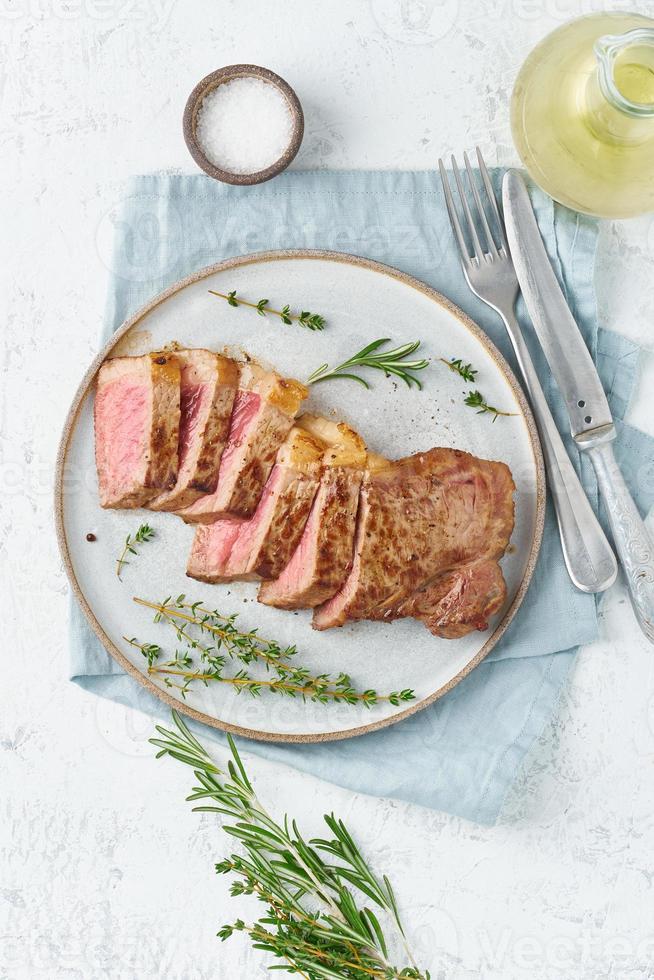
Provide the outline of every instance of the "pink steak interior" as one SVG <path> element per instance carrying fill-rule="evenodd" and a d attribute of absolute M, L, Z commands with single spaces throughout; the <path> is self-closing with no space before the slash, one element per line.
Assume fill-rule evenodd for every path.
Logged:
<path fill-rule="evenodd" d="M 233 543 L 238 535 L 241 524 L 237 521 L 222 520 L 210 525 L 200 525 L 197 529 L 189 561 L 189 571 L 209 577 L 219 577 L 225 574 Z"/>
<path fill-rule="evenodd" d="M 204 413 L 204 409 L 209 393 L 209 385 L 205 383 L 183 385 L 181 389 L 180 402 L 181 411 L 179 445 L 179 469 L 183 467 L 195 437 L 200 419 Z"/>
<path fill-rule="evenodd" d="M 265 585 L 262 595 L 267 594 L 265 589 L 270 587 L 270 595 L 281 596 L 293 595 L 303 590 L 306 584 L 311 578 L 315 564 L 315 555 L 314 548 L 322 513 L 322 509 L 316 497 L 299 544 L 287 565 L 277 580 Z"/>
<path fill-rule="evenodd" d="M 251 557 L 259 548 L 269 528 L 270 521 L 276 504 L 278 487 L 285 477 L 283 467 L 276 465 L 265 487 L 260 501 L 252 518 L 244 523 L 234 544 L 228 563 L 228 573 L 233 574 L 241 574 L 247 571 Z"/>
<path fill-rule="evenodd" d="M 259 408 L 261 399 L 258 393 L 240 389 L 236 392 L 232 414 L 228 442 L 222 456 L 220 471 L 227 470 L 234 455 L 240 447 L 244 437 Z"/>
<path fill-rule="evenodd" d="M 235 456 L 251 422 L 256 414 L 261 400 L 259 394 L 239 389 L 235 396 L 230 425 L 228 441 L 221 458 L 217 487 L 212 494 L 204 495 L 182 511 L 182 515 L 202 515 L 210 511 L 214 501 L 220 499 L 221 489 L 221 482 L 228 471 L 230 462 Z"/>
<path fill-rule="evenodd" d="M 120 378 L 102 387 L 96 395 L 96 422 L 97 444 L 103 449 L 102 474 L 107 484 L 114 488 L 130 486 L 141 465 L 147 440 L 147 429 L 150 403 L 149 398 L 150 390 L 147 385 L 128 378 Z"/>

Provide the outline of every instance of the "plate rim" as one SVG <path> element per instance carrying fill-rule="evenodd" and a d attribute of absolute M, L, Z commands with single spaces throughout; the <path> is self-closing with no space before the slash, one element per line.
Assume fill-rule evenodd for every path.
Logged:
<path fill-rule="evenodd" d="M 543 456 L 535 420 L 522 388 L 509 364 L 490 338 L 467 314 L 440 292 L 417 278 L 390 265 L 350 253 L 318 249 L 281 249 L 249 253 L 228 258 L 204 267 L 178 280 L 156 295 L 122 323 L 95 357 L 81 379 L 66 416 L 58 448 L 55 468 L 54 509 L 56 536 L 65 571 L 73 593 L 89 625 L 109 655 L 148 692 L 187 717 L 221 731 L 258 741 L 281 743 L 317 743 L 342 740 L 374 732 L 398 723 L 433 704 L 456 686 L 485 659 L 504 634 L 523 601 L 531 581 L 542 542 L 545 514 L 546 486 Z M 492 633 L 474 657 L 453 677 L 438 689 L 397 714 L 353 728 L 320 733 L 263 732 L 226 722 L 198 710 L 168 694 L 135 667 L 105 633 L 83 593 L 73 567 L 64 525 L 64 469 L 70 441 L 83 403 L 102 363 L 125 335 L 158 306 L 187 287 L 218 272 L 255 263 L 290 259 L 331 261 L 362 267 L 397 280 L 425 295 L 458 319 L 484 347 L 506 379 L 519 404 L 529 435 L 536 471 L 536 508 L 534 532 L 523 576 L 511 603 Z"/>

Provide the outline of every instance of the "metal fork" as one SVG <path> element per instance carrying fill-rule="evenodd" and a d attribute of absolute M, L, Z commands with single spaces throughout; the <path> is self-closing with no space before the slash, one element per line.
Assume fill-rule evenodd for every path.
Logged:
<path fill-rule="evenodd" d="M 482 186 L 481 195 L 475 180 L 468 156 L 464 152 L 464 162 L 472 200 L 472 208 L 464 189 L 461 173 L 453 155 L 451 164 L 464 218 L 465 235 L 455 207 L 450 184 L 441 159 L 439 167 L 448 213 L 459 251 L 465 278 L 473 293 L 497 312 L 504 321 L 527 391 L 539 432 L 550 489 L 555 507 L 565 563 L 573 583 L 582 591 L 592 593 L 603 591 L 614 583 L 617 573 L 616 559 L 583 489 L 557 429 L 514 312 L 519 286 L 506 238 L 504 224 L 481 152 L 476 150 Z M 490 225 L 495 224 L 497 242 Z"/>

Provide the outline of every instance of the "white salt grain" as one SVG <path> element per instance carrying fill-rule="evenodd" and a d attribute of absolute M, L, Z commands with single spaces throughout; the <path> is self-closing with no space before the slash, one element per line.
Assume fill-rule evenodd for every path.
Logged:
<path fill-rule="evenodd" d="M 285 97 L 274 85 L 255 77 L 242 77 L 220 84 L 204 98 L 198 111 L 196 126 L 196 137 L 206 157 L 215 166 L 233 174 L 251 174 L 265 169 L 276 162 L 283 154 L 291 139 L 293 124 L 291 112 Z"/>

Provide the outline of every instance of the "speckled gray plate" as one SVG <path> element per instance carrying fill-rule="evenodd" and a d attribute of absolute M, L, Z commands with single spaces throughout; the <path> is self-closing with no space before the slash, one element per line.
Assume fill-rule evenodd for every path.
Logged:
<path fill-rule="evenodd" d="M 202 270 L 169 288 L 123 325 L 87 371 L 71 408 L 60 445 L 56 494 L 56 514 L 59 542 L 69 578 L 90 625 L 111 655 L 142 685 L 183 712 L 216 727 L 262 740 L 315 741 L 353 736 L 397 722 L 429 704 L 452 687 L 487 655 L 505 630 L 525 594 L 540 546 L 544 511 L 544 473 L 535 426 L 521 390 L 504 359 L 483 334 L 462 312 L 429 287 L 387 266 L 339 253 L 300 251 L 263 253 L 229 260 Z M 310 628 L 310 612 L 290 613 L 257 605 L 255 584 L 210 586 L 188 580 L 184 569 L 194 530 L 172 515 L 129 511 L 103 511 L 98 504 L 92 416 L 94 377 L 105 356 L 142 353 L 177 340 L 186 346 L 243 349 L 285 374 L 304 379 L 323 361 L 334 365 L 376 337 L 390 337 L 396 344 L 420 338 L 423 352 L 433 363 L 422 373 L 423 392 L 370 372 L 371 392 L 345 380 L 314 386 L 307 408 L 352 423 L 374 451 L 395 458 L 434 446 L 452 446 L 509 464 L 517 487 L 515 531 L 502 565 L 508 588 L 508 600 L 487 631 L 453 641 L 434 638 L 420 623 L 408 619 L 391 624 L 361 622 L 320 634 Z M 173 655 L 174 639 L 169 627 L 153 624 L 151 614 L 133 603 L 133 595 L 157 600 L 183 592 L 228 613 L 237 612 L 244 628 L 259 627 L 262 634 L 299 647 L 299 659 L 316 672 L 348 672 L 359 688 L 374 687 L 380 693 L 411 686 L 417 700 L 397 707 L 383 702 L 373 708 L 316 705 L 274 696 L 237 696 L 228 685 L 195 686 L 183 702 L 148 673 L 142 655 L 123 641 L 125 635 L 160 644 Z M 285 303 L 322 313 L 328 324 L 323 333 L 312 333 L 274 318 L 263 319 L 245 307 L 234 309 L 208 293 L 209 288 L 256 300 L 265 296 L 276 309 Z M 477 384 L 491 403 L 517 415 L 494 422 L 462 404 L 468 386 L 437 359 L 459 357 L 478 368 Z M 147 518 L 158 534 L 123 571 L 122 582 L 115 575 L 115 561 L 125 537 Z M 85 538 L 90 531 L 97 537 L 91 544 Z"/>

